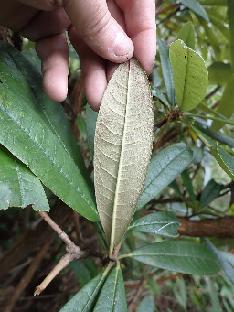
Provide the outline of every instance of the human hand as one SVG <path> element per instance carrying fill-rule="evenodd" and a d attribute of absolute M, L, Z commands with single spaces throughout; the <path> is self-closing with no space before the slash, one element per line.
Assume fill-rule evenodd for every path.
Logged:
<path fill-rule="evenodd" d="M 98 110 L 102 96 L 114 67 L 113 63 L 125 62 L 134 55 L 141 63 L 148 74 L 152 71 L 156 47 L 155 20 L 155 0 L 149 0 L 56 0 L 10 0 L 2 5 L 0 16 L 0 23 L 22 33 L 22 35 L 36 42 L 36 49 L 42 62 L 43 82 L 44 88 L 50 98 L 56 101 L 62 101 L 67 97 L 68 83 L 68 45 L 65 32 L 68 31 L 71 42 L 79 54 L 84 80 L 84 85 L 86 96 L 93 109 Z"/>

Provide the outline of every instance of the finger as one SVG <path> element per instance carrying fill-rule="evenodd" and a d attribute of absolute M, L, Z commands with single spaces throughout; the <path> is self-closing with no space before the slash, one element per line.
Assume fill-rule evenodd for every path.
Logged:
<path fill-rule="evenodd" d="M 97 111 L 99 110 L 102 97 L 107 85 L 107 82 L 104 61 L 91 50 L 89 48 L 82 40 L 83 39 L 79 38 L 75 29 L 71 28 L 69 32 L 69 37 L 72 44 L 76 50 L 79 54 L 81 63 L 81 68 L 84 81 L 84 89 L 87 99 L 93 110 Z"/>
<path fill-rule="evenodd" d="M 128 35 L 132 38 L 134 46 L 134 53 L 135 57 L 139 60 L 149 75 L 152 72 L 156 50 L 156 39 L 155 16 L 155 0 L 116 0 L 116 3 L 120 6 L 123 11 L 125 18 L 126 27 Z"/>
<path fill-rule="evenodd" d="M 108 9 L 107 4 L 105 0 L 87 0 L 83 1 L 79 0 L 71 0 L 66 2 L 65 9 L 79 35 L 93 51 L 103 58 L 117 63 L 124 62 L 133 56 L 133 43 L 113 17 Z"/>
<path fill-rule="evenodd" d="M 124 30 L 124 31 L 126 30 L 124 18 L 123 14 L 120 8 L 116 4 L 114 1 L 115 0 L 111 0 L 107 2 L 109 10 L 110 10 L 111 14 L 113 17 Z M 109 62 L 106 62 L 106 71 L 107 81 L 109 82 L 111 79 L 114 72 L 117 68 L 118 65 L 115 63 L 111 62 L 107 61 Z"/>
<path fill-rule="evenodd" d="M 68 76 L 69 72 L 68 65 L 68 47 L 66 38 L 65 34 L 61 34 L 38 41 L 36 45 L 37 52 L 42 62 L 43 86 L 45 91 L 52 100 L 59 102 L 64 101 L 66 98 L 68 90 Z"/>
<path fill-rule="evenodd" d="M 39 39 L 63 33 L 69 26 L 70 25 L 70 21 L 66 13 L 63 8 L 59 8 L 51 12 L 48 12 L 42 11 L 33 19 L 29 23 L 25 28 L 21 30 L 21 34 L 29 39 L 33 41 L 38 41 Z"/>

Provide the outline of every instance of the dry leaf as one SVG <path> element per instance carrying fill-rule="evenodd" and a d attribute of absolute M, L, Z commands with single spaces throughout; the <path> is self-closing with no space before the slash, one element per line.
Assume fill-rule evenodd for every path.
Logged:
<path fill-rule="evenodd" d="M 94 176 L 97 205 L 103 228 L 110 246 L 110 253 L 120 243 L 125 232 L 131 220 L 140 194 L 142 190 L 148 164 L 150 160 L 152 149 L 154 117 L 152 100 L 149 82 L 144 71 L 136 60 L 132 59 L 130 61 L 120 65 L 114 73 L 112 78 L 108 85 L 103 97 L 100 110 L 97 121 L 94 146 Z"/>

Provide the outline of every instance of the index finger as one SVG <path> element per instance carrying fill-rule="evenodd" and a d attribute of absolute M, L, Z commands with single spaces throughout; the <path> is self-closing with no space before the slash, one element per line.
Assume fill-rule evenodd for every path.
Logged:
<path fill-rule="evenodd" d="M 116 0 L 116 2 L 122 10 L 125 17 L 125 21 L 127 33 L 129 37 L 133 40 L 134 48 L 134 53 L 135 57 L 139 60 L 146 71 L 149 75 L 152 72 L 156 50 L 156 35 L 155 12 L 155 0 Z"/>

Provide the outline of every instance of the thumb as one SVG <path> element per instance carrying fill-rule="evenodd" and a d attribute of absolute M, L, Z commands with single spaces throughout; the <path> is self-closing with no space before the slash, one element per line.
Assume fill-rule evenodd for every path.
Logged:
<path fill-rule="evenodd" d="M 75 27 L 79 35 L 93 51 L 105 59 L 107 59 L 113 62 L 119 63 L 129 60 L 133 55 L 133 42 L 125 33 L 122 28 L 112 16 L 105 0 L 68 0 L 64 2 L 64 7 L 72 23 Z"/>

